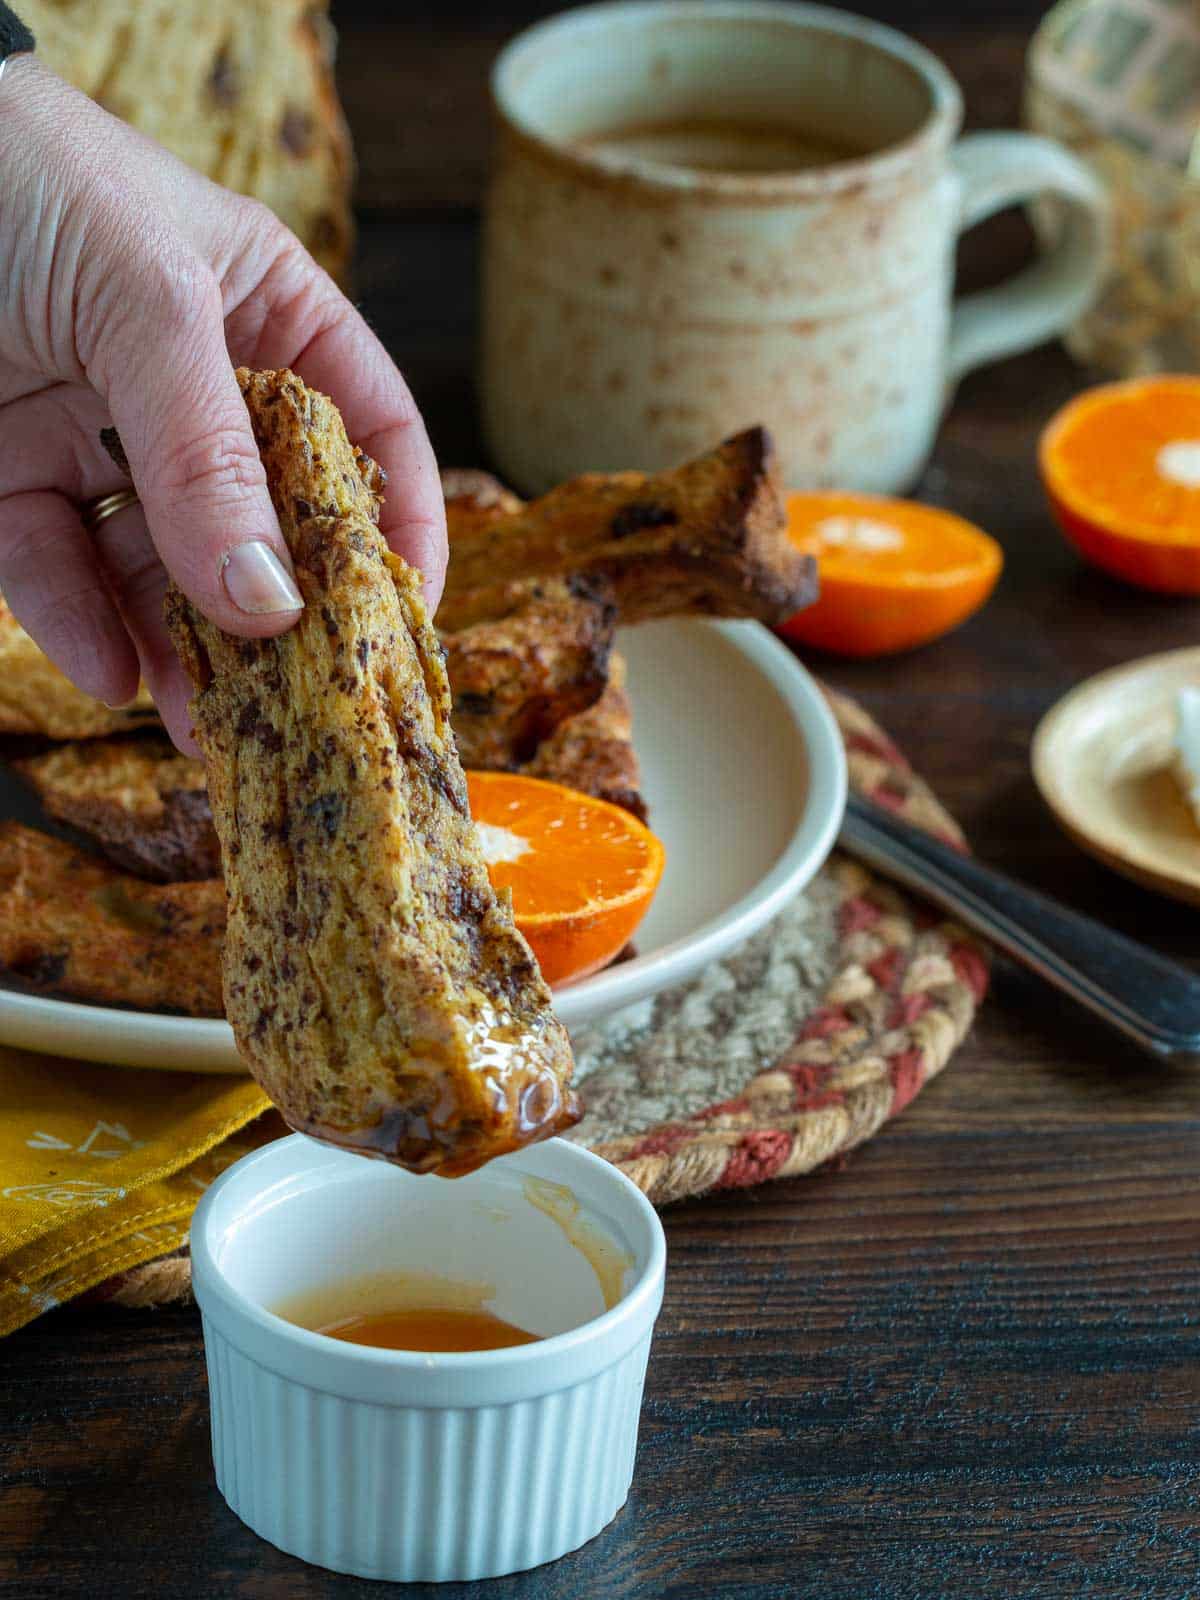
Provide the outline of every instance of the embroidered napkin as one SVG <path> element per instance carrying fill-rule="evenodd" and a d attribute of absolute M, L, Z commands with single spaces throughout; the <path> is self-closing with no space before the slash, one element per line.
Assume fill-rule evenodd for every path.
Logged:
<path fill-rule="evenodd" d="M 190 1217 L 199 1195 L 226 1166 L 283 1130 L 275 1117 L 250 1127 L 270 1103 L 250 1079 L 123 1069 L 0 1048 L 0 1336 L 125 1269 L 163 1254 L 186 1242 Z"/>

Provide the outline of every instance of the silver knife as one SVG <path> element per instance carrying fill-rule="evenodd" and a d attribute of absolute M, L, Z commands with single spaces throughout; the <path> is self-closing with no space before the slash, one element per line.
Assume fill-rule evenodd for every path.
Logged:
<path fill-rule="evenodd" d="M 840 834 L 841 847 L 877 871 L 924 896 L 1160 1059 L 1200 1060 L 1200 977 L 1135 941 L 944 844 L 880 807 L 850 796 Z"/>

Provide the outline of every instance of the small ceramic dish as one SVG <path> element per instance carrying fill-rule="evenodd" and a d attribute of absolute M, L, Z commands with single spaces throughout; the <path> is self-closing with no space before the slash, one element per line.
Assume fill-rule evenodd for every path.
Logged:
<path fill-rule="evenodd" d="M 198 1206 L 191 1232 L 194 1289 L 202 1314 L 210 1389 L 213 1452 L 218 1486 L 232 1510 L 257 1533 L 288 1553 L 336 1571 L 392 1581 L 476 1580 L 534 1567 L 576 1548 L 599 1533 L 622 1507 L 630 1487 L 649 1344 L 663 1294 L 665 1243 L 658 1216 L 636 1187 L 613 1166 L 562 1139 L 537 1145 L 452 1182 L 421 1177 L 293 1136 L 259 1150 L 223 1173 Z M 463 1353 L 420 1353 L 350 1344 L 288 1321 L 277 1310 L 328 1294 L 331 1307 L 347 1284 L 417 1275 L 475 1286 L 495 1315 L 541 1337 L 537 1343 Z"/>
<path fill-rule="evenodd" d="M 1032 770 L 1039 790 L 1065 831 L 1082 847 L 1112 869 L 1149 888 L 1193 904 L 1200 904 L 1200 832 L 1170 770 L 1175 724 L 1175 698 L 1179 687 L 1200 685 L 1200 649 L 1188 648 L 1140 659 L 1088 679 L 1059 701 L 1041 721 L 1032 744 Z"/>
<path fill-rule="evenodd" d="M 624 629 L 618 641 L 628 660 L 635 736 L 653 827 L 666 845 L 666 869 L 654 902 L 635 936 L 638 956 L 555 992 L 555 1010 L 570 1030 L 592 1025 L 666 988 L 686 981 L 755 934 L 813 879 L 831 849 L 844 811 L 847 779 L 843 743 L 820 688 L 790 651 L 759 624 L 680 619 Z M 0 1043 L 113 1064 L 168 1070 L 245 1073 L 227 1022 L 126 1010 L 30 995 L 0 984 Z M 16 815 L 38 826 L 38 810 L 15 778 L 0 769 L 0 815 Z"/>

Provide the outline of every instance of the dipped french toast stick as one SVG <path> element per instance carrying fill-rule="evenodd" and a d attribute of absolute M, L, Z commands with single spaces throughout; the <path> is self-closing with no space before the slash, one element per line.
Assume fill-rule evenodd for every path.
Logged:
<path fill-rule="evenodd" d="M 287 371 L 238 374 L 306 609 L 295 627 L 278 638 L 252 641 L 225 636 L 175 590 L 168 597 L 168 627 L 196 690 L 192 711 L 224 862 L 229 914 L 223 960 L 225 1009 L 245 1060 L 292 1126 L 326 1141 L 423 1171 L 455 1175 L 568 1125 L 575 1117 L 570 1046 L 529 948 L 513 924 L 510 904 L 493 892 L 467 806 L 465 783 L 450 730 L 450 693 L 438 640 L 424 612 L 418 575 L 389 552 L 376 523 L 380 477 L 350 445 L 336 407 Z"/>

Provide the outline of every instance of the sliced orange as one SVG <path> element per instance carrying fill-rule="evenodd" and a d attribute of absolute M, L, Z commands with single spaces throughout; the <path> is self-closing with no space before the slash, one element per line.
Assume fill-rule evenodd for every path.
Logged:
<path fill-rule="evenodd" d="M 510 888 L 516 924 L 530 944 L 549 983 L 558 984 L 589 975 L 610 963 L 627 944 L 650 906 L 666 861 L 662 844 L 650 830 L 624 809 L 557 784 L 518 775 L 469 771 L 466 776 L 472 814 L 479 829 L 492 882 L 497 889 Z"/>
<path fill-rule="evenodd" d="M 913 502 L 858 493 L 795 492 L 788 497 L 789 533 L 796 546 L 817 558 L 821 591 L 816 602 L 784 623 L 781 631 L 802 643 L 845 656 L 868 657 L 893 653 L 921 645 L 958 626 L 982 606 L 992 592 L 1003 565 L 1002 549 L 989 535 L 955 514 Z"/>
<path fill-rule="evenodd" d="M 1143 587 L 1178 594 L 1200 594 L 1200 377 L 1160 376 L 1100 386 L 1089 390 L 1060 410 L 1045 429 L 1040 444 L 1040 469 L 1051 504 L 1063 532 L 1085 558 L 1118 577 Z"/>

